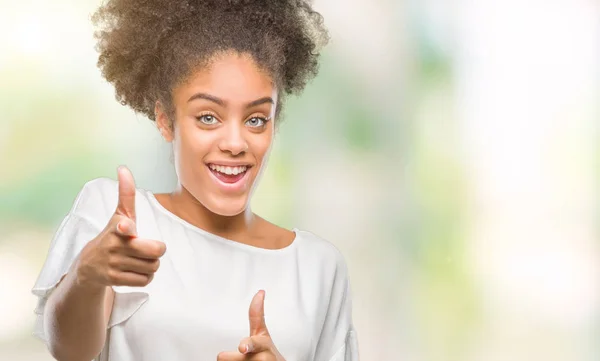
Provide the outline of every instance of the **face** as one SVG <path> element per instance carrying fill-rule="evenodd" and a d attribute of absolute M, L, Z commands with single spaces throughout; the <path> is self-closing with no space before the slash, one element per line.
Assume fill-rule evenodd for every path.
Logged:
<path fill-rule="evenodd" d="M 157 123 L 166 140 L 173 143 L 174 162 L 180 184 L 198 201 L 211 212 L 224 216 L 232 216 L 242 213 L 247 207 L 252 193 L 267 161 L 273 140 L 275 107 L 277 103 L 277 92 L 271 78 L 261 70 L 250 56 L 236 53 L 227 53 L 214 57 L 209 65 L 197 71 L 183 84 L 174 89 L 173 100 L 175 111 L 174 131 L 169 130 L 167 115 L 162 111 L 162 107 L 157 102 L 156 117 Z"/>

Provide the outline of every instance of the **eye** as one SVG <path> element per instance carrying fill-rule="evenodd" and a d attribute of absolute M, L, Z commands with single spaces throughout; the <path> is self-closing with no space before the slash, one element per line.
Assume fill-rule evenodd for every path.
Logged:
<path fill-rule="evenodd" d="M 218 121 L 216 117 L 210 114 L 204 114 L 197 117 L 195 118 L 199 121 L 204 124 L 209 125 L 213 125 L 217 123 Z"/>
<path fill-rule="evenodd" d="M 269 119 L 261 117 L 252 117 L 246 121 L 246 125 L 247 124 L 252 127 L 256 128 L 265 126 Z"/>

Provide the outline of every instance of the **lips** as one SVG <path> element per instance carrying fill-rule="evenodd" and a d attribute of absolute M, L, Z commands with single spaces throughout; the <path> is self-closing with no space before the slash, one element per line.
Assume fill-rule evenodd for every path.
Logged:
<path fill-rule="evenodd" d="M 240 164 L 228 166 L 211 163 L 207 163 L 206 166 L 211 176 L 210 177 L 214 181 L 216 186 L 221 189 L 222 192 L 229 193 L 238 193 L 244 191 L 247 187 L 250 172 L 249 171 L 252 167 L 252 165 L 248 165 Z"/>
<path fill-rule="evenodd" d="M 237 174 L 229 174 L 223 173 L 220 171 L 215 170 L 211 168 L 209 168 L 213 175 L 223 182 L 226 183 L 230 184 L 235 183 L 242 179 L 245 175 L 247 171 L 247 169 Z"/>

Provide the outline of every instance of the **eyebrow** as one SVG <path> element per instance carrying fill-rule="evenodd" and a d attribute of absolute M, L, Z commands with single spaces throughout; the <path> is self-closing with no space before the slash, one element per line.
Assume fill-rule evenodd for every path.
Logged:
<path fill-rule="evenodd" d="M 188 102 L 198 99 L 204 99 L 215 103 L 221 106 L 225 106 L 226 102 L 219 98 L 209 94 L 203 93 L 197 93 L 188 98 Z M 263 97 L 256 100 L 249 102 L 245 107 L 248 108 L 254 107 L 265 103 L 269 103 L 274 104 L 273 98 L 269 97 Z"/>

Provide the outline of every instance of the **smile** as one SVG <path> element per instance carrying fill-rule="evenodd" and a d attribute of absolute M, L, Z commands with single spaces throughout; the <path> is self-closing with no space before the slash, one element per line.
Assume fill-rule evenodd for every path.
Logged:
<path fill-rule="evenodd" d="M 226 192 L 237 192 L 243 190 L 245 187 L 249 176 L 248 170 L 252 167 L 247 165 L 229 166 L 214 164 L 206 164 L 212 179 L 215 181 L 217 186 Z"/>
<path fill-rule="evenodd" d="M 228 166 L 217 165 L 213 164 L 209 164 L 209 168 L 214 171 L 227 175 L 237 175 L 243 173 L 249 168 L 245 165 L 232 167 Z"/>

